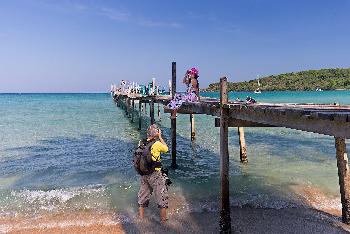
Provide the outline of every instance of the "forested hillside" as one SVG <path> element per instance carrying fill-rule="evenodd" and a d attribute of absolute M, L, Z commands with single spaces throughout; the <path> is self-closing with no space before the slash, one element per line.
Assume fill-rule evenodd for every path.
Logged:
<path fill-rule="evenodd" d="M 350 68 L 345 69 L 341 68 L 336 68 L 334 69 L 308 70 L 308 71 L 295 72 L 269 76 L 260 78 L 260 90 L 264 91 L 285 90 L 316 90 L 316 88 L 320 88 L 323 90 L 350 89 Z M 257 78 L 249 81 L 241 82 L 229 82 L 228 87 L 229 91 L 254 91 L 258 86 Z M 219 91 L 219 83 L 214 83 L 209 85 L 209 86 L 205 91 Z"/>

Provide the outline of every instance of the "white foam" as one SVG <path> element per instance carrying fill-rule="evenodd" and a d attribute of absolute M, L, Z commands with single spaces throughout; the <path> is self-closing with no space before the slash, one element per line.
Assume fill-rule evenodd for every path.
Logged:
<path fill-rule="evenodd" d="M 104 195 L 105 191 L 105 188 L 101 186 L 86 186 L 82 187 L 77 187 L 61 189 L 56 189 L 44 191 L 45 190 L 28 190 L 28 189 L 17 191 L 11 191 L 12 200 L 17 204 L 17 208 L 21 208 L 25 210 L 37 209 L 44 211 L 54 211 L 67 206 L 68 202 L 74 198 L 83 197 L 83 199 L 88 199 L 96 197 L 97 199 Z M 84 202 L 85 206 L 81 208 L 91 208 L 91 204 Z M 97 206 L 100 204 L 92 204 Z M 79 203 L 79 200 L 76 201 Z"/>

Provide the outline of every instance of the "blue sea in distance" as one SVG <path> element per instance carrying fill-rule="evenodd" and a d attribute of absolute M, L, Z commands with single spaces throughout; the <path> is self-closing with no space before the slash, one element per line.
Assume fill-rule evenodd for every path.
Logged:
<path fill-rule="evenodd" d="M 0 94 L 0 215 L 33 215 L 48 212 L 67 212 L 81 210 L 116 210 L 120 212 L 136 213 L 137 207 L 137 194 L 139 187 L 139 178 L 132 166 L 132 153 L 140 139 L 145 138 L 145 130 L 149 122 L 148 114 L 143 114 L 143 131 L 137 131 L 137 120 L 134 124 L 125 116 L 125 112 L 114 104 L 109 94 Z M 243 166 L 239 161 L 239 151 L 237 129 L 232 127 L 229 131 L 230 176 L 231 205 L 249 205 L 253 207 L 279 208 L 297 202 L 299 194 L 294 192 L 293 187 L 312 187 L 322 190 L 330 200 L 324 200 L 325 206 L 340 206 L 332 201 L 339 198 L 339 189 L 333 137 L 282 128 L 245 128 L 245 133 L 249 163 Z M 186 210 L 217 210 L 219 195 L 219 129 L 214 127 L 214 117 L 203 115 L 196 115 L 196 142 L 190 143 L 190 119 L 188 115 L 179 115 L 177 126 L 177 153 L 179 169 L 170 171 L 170 176 L 173 182 L 169 190 L 173 197 L 181 196 L 186 203 Z M 253 97 L 259 102 L 308 103 L 338 103 L 342 105 L 350 105 L 350 91 L 324 91 L 322 92 L 264 92 L 260 94 L 238 92 L 229 94 L 230 99 Z M 161 112 L 161 121 L 156 117 L 166 140 L 170 144 L 170 116 Z M 170 153 L 163 155 L 163 166 L 170 166 Z M 218 97 L 218 93 L 202 93 L 203 96 Z"/>

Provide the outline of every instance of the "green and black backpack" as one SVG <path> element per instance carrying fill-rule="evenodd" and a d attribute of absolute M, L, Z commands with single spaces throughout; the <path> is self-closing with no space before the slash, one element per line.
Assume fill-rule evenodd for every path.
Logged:
<path fill-rule="evenodd" d="M 155 166 L 155 164 L 152 159 L 151 149 L 152 145 L 157 141 L 155 140 L 149 141 L 148 142 L 147 139 L 140 141 L 139 145 L 135 151 L 134 153 L 133 160 L 134 167 L 138 174 L 143 175 L 147 175 L 151 174 L 154 170 Z"/>

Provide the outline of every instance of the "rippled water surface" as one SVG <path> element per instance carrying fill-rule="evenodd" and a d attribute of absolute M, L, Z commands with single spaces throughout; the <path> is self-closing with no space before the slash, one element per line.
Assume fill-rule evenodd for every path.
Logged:
<path fill-rule="evenodd" d="M 87 209 L 118 210 L 136 209 L 137 192 L 139 187 L 138 177 L 132 166 L 132 152 L 139 140 L 145 136 L 145 127 L 149 122 L 147 114 L 143 114 L 143 131 L 137 131 L 137 123 L 131 123 L 122 109 L 116 107 L 108 94 L 0 94 L 0 214 L 27 214 Z M 330 197 L 339 195 L 339 191 L 333 137 L 282 128 L 245 128 L 249 165 L 242 165 L 239 161 L 239 154 L 237 129 L 233 128 L 229 132 L 230 178 L 231 200 L 233 204 L 255 204 L 266 207 L 279 207 L 297 198 L 290 190 L 291 186 L 313 186 L 319 188 Z M 181 194 L 195 208 L 199 206 L 213 208 L 219 195 L 219 129 L 214 127 L 214 117 L 202 115 L 196 116 L 196 142 L 191 144 L 189 115 L 179 115 L 177 127 L 177 150 L 179 169 L 169 171 L 174 184 L 169 189 L 174 194 Z M 331 103 L 350 104 L 350 92 L 346 91 L 322 92 L 266 92 L 261 94 L 243 93 L 230 93 L 230 99 L 243 98 L 249 95 L 263 102 L 316 103 Z M 168 114 L 161 114 L 160 125 L 166 140 L 170 144 L 169 132 L 170 122 Z M 170 166 L 170 154 L 165 154 L 163 162 L 165 166 Z M 217 97 L 217 93 L 205 93 L 206 96 Z"/>

